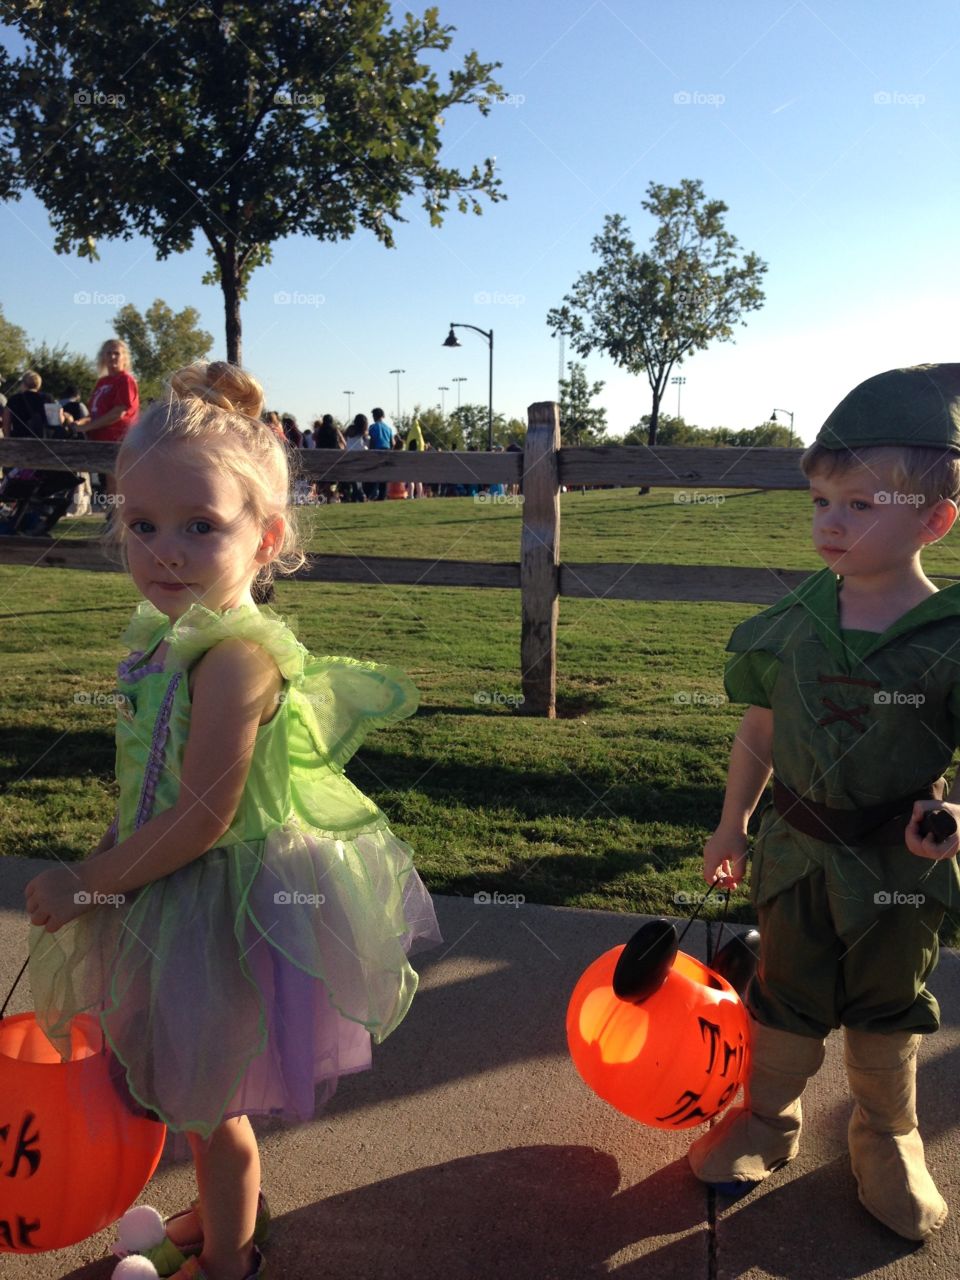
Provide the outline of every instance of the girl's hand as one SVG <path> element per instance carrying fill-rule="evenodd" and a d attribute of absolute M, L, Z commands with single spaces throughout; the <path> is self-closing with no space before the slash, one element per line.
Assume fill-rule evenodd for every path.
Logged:
<path fill-rule="evenodd" d="M 946 810 L 960 827 L 960 805 L 940 800 L 929 801 L 916 801 L 905 834 L 907 848 L 914 855 L 936 861 L 949 859 L 956 855 L 960 846 L 960 830 L 956 831 L 938 844 L 932 834 L 921 838 L 920 825 L 924 813 L 938 809 Z"/>
<path fill-rule="evenodd" d="M 32 924 L 45 928 L 47 932 L 54 933 L 70 921 L 93 908 L 93 895 L 85 891 L 78 872 L 68 866 L 61 866 L 44 871 L 29 882 L 25 889 L 26 907 Z"/>
<path fill-rule="evenodd" d="M 717 883 L 720 888 L 733 889 L 739 885 L 745 873 L 748 840 L 746 832 L 736 829 L 731 831 L 718 827 L 705 843 L 703 858 L 703 873 L 705 881 L 709 884 Z"/>

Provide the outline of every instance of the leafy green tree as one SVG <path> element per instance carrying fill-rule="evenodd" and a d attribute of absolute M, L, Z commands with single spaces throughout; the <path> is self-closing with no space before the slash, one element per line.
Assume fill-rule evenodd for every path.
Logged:
<path fill-rule="evenodd" d="M 190 249 L 197 234 L 206 240 L 214 264 L 205 280 L 221 285 L 225 305 L 227 359 L 241 361 L 240 303 L 254 268 L 270 260 L 273 244 L 295 234 L 336 242 L 364 227 L 390 248 L 408 196 L 418 197 L 432 226 L 440 226 L 451 202 L 459 211 L 482 212 L 480 198 L 502 199 L 492 158 L 463 171 L 440 162 L 442 127 L 449 110 L 467 104 L 486 114 L 503 91 L 491 77 L 499 63 L 482 63 L 472 50 L 440 80 L 437 59 L 451 47 L 454 28 L 441 24 L 436 7 L 393 26 L 388 0 L 305 5 L 299 0 L 275 0 L 262 6 L 238 0 L 204 0 L 187 6 L 167 0 L 88 0 L 82 5 L 9 0 L 5 21 L 16 28 L 26 51 L 0 60 L 0 115 L 6 128 L 0 150 L 7 196 L 31 190 L 45 206 L 56 231 L 55 250 L 96 259 L 98 240 L 140 234 L 152 240 L 159 259 Z M 275 295 L 277 303 L 296 301 L 293 292 Z"/>
<path fill-rule="evenodd" d="M 471 448 L 486 451 L 488 443 L 488 404 L 463 404 L 449 415 L 450 423 L 455 423 L 460 432 L 462 442 L 459 447 L 465 449 Z M 494 411 L 493 418 L 493 442 L 506 446 L 510 441 L 504 414 Z"/>
<path fill-rule="evenodd" d="M 664 446 L 703 445 L 709 443 L 703 438 L 707 433 L 692 424 L 687 424 L 683 418 L 664 414 L 659 418 L 657 443 Z M 644 415 L 639 423 L 632 426 L 619 443 L 631 445 L 646 445 L 649 439 L 650 415 Z"/>
<path fill-rule="evenodd" d="M 80 391 L 82 399 L 88 401 L 97 380 L 97 368 L 92 359 L 79 353 L 71 351 L 64 345 L 51 348 L 45 342 L 31 351 L 29 358 L 29 367 L 41 375 L 42 381 L 42 390 L 59 399 L 63 397 L 71 386 L 76 386 Z"/>
<path fill-rule="evenodd" d="M 600 393 L 605 385 L 603 381 L 588 383 L 584 364 L 570 360 L 567 364 L 568 378 L 560 380 L 560 423 L 561 443 L 567 445 L 594 445 L 603 443 L 606 437 L 606 409 L 591 406 L 591 400 Z"/>
<path fill-rule="evenodd" d="M 599 258 L 599 267 L 580 276 L 559 307 L 549 311 L 547 321 L 553 333 L 568 336 L 578 354 L 585 357 L 598 349 L 634 375 L 646 374 L 653 399 L 647 444 L 657 444 L 660 403 L 672 372 L 690 353 L 704 349 L 713 341 L 729 341 L 743 314 L 761 307 L 765 297 L 759 285 L 767 266 L 754 252 L 738 257 L 738 242 L 723 224 L 727 207 L 722 201 L 706 199 L 701 182 L 685 178 L 677 188 L 651 183 L 642 206 L 658 221 L 648 251 L 638 253 L 622 215 L 609 215 L 591 247 Z"/>
<path fill-rule="evenodd" d="M 127 343 L 130 349 L 132 366 L 138 380 L 141 402 L 146 402 L 161 395 L 165 379 L 176 369 L 205 357 L 213 344 L 212 335 L 197 327 L 199 312 L 191 306 L 175 313 L 163 299 L 156 299 L 143 316 L 133 304 L 124 304 L 113 322 L 113 331 Z"/>
<path fill-rule="evenodd" d="M 9 393 L 15 390 L 17 381 L 28 365 L 29 358 L 28 341 L 26 333 L 23 329 L 5 318 L 0 307 L 0 388 Z"/>
<path fill-rule="evenodd" d="M 742 430 L 736 433 L 736 444 L 746 447 L 800 447 L 802 443 L 794 434 L 790 428 L 780 423 L 769 421 L 750 429 Z"/>

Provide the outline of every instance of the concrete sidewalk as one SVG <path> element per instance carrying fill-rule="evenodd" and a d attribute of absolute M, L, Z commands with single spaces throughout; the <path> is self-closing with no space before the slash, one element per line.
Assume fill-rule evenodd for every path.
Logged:
<path fill-rule="evenodd" d="M 625 1280 L 767 1278 L 942 1277 L 960 1274 L 960 1144 L 957 1133 L 957 1066 L 960 1062 L 960 956 L 945 952 L 932 986 L 943 1008 L 943 1030 L 921 1050 L 920 1115 L 931 1170 L 953 1211 L 944 1230 L 928 1246 L 913 1246 L 880 1226 L 859 1206 L 846 1152 L 847 1097 L 838 1036 L 830 1037 L 826 1064 L 805 1095 L 807 1127 L 801 1157 L 748 1198 L 717 1205 L 689 1171 L 683 1156 L 693 1134 L 644 1129 L 595 1098 L 576 1076 L 565 1047 L 566 1001 L 579 974 L 599 953 L 627 939 L 643 918 L 547 907 L 479 905 L 468 899 L 436 899 L 446 944 L 417 958 L 422 985 L 407 1020 L 374 1054 L 374 1070 L 344 1080 L 328 1109 L 312 1124 L 291 1128 L 258 1122 L 264 1181 L 276 1219 L 267 1257 L 272 1280 L 575 1280 L 613 1274 Z M 22 887 L 45 863 L 0 861 L 0 1001 L 27 954 Z M 0 1254 L 0 1278 L 108 1277 L 110 1231 L 70 1249 L 27 1257 Z M 164 1161 L 141 1199 L 168 1214 L 187 1204 L 195 1192 L 191 1165 Z M 695 926 L 683 947 L 702 957 L 706 932 Z M 31 1007 L 22 982 L 9 1012 Z"/>

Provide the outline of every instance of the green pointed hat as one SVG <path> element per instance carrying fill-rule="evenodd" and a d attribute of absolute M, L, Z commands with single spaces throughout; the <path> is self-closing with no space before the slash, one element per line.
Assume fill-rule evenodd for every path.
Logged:
<path fill-rule="evenodd" d="M 853 449 L 890 445 L 960 449 L 960 364 L 942 363 L 895 369 L 871 377 L 854 388 L 831 413 L 817 435 L 816 442 L 827 449 Z"/>

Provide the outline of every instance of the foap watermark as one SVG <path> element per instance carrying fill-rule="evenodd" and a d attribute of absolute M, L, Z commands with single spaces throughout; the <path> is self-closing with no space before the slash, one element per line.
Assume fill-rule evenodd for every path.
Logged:
<path fill-rule="evenodd" d="M 106 894 L 98 892 L 81 891 L 74 893 L 74 901 L 76 905 L 97 907 L 102 906 L 109 906 L 116 907 L 124 905 L 126 899 L 124 894 Z"/>
<path fill-rule="evenodd" d="M 874 904 L 882 906 L 898 905 L 921 906 L 926 902 L 925 894 L 907 893 L 899 891 L 892 891 L 880 890 L 873 895 Z"/>
<path fill-rule="evenodd" d="M 673 904 L 679 906 L 698 906 L 707 901 L 709 894 L 680 890 L 673 894 Z"/>
<path fill-rule="evenodd" d="M 280 90 L 274 93 L 274 104 L 278 106 L 291 106 L 300 109 L 315 109 L 323 105 L 325 95 L 316 93 L 310 93 L 294 90 Z"/>
<path fill-rule="evenodd" d="M 96 507 L 105 508 L 122 506 L 125 501 L 125 496 L 121 494 L 110 494 L 103 492 L 97 492 L 91 496 L 91 506 Z"/>
<path fill-rule="evenodd" d="M 275 905 L 310 906 L 316 907 L 321 906 L 325 903 L 325 895 L 304 893 L 299 891 L 275 891 L 273 898 Z"/>
<path fill-rule="evenodd" d="M 481 891 L 474 893 L 474 904 L 485 905 L 502 905 L 516 907 L 523 905 L 526 900 L 523 894 Z"/>
<path fill-rule="evenodd" d="M 320 293 L 310 293 L 298 291 L 283 291 L 274 292 L 273 299 L 275 305 L 298 305 L 318 307 L 323 306 L 326 300 L 324 295 Z"/>
<path fill-rule="evenodd" d="M 675 92 L 673 96 L 674 105 L 708 106 L 716 109 L 722 106 L 726 101 L 725 95 L 721 93 L 711 93 L 700 91 L 683 90 Z"/>
<path fill-rule="evenodd" d="M 526 297 L 521 294 L 482 290 L 475 293 L 472 299 L 475 305 L 499 305 L 519 307 L 525 303 Z"/>
<path fill-rule="evenodd" d="M 515 707 L 523 705 L 525 701 L 525 696 L 521 694 L 505 694 L 498 690 L 490 691 L 483 690 L 475 692 L 473 696 L 474 705 L 505 705 Z"/>
<path fill-rule="evenodd" d="M 80 691 L 74 694 L 73 702 L 78 705 L 87 705 L 124 708 L 128 702 L 127 696 L 122 692 L 116 692 L 106 693 L 99 691 L 90 692 L 86 691 Z"/>
<path fill-rule="evenodd" d="M 926 102 L 926 95 L 921 93 L 907 93 L 899 91 L 876 91 L 873 96 L 873 105 L 881 105 L 904 106 L 918 108 Z"/>
<path fill-rule="evenodd" d="M 920 506 L 925 504 L 926 498 L 922 493 L 907 493 L 896 491 L 877 491 L 874 495 L 874 502 L 878 505 L 905 505 Z"/>
<path fill-rule="evenodd" d="M 716 707 L 726 703 L 727 699 L 724 694 L 682 690 L 674 693 L 673 701 L 676 705 L 691 706 L 707 706 Z"/>
<path fill-rule="evenodd" d="M 126 296 L 120 293 L 109 293 L 97 291 L 77 291 L 73 296 L 74 305 L 93 305 L 124 306 L 127 300 Z"/>
<path fill-rule="evenodd" d="M 305 701 L 312 706 L 317 707 L 328 704 L 331 700 L 330 694 L 321 693 L 308 693 L 301 691 L 297 691 L 297 695 L 299 699 Z M 276 702 L 281 705 L 289 699 L 289 690 L 281 690 L 276 696 Z"/>
<path fill-rule="evenodd" d="M 495 105 L 507 106 L 517 108 L 523 106 L 527 100 L 526 95 L 519 93 L 502 93 L 488 97 L 487 101 Z"/>
<path fill-rule="evenodd" d="M 501 494 L 479 493 L 473 496 L 474 504 L 491 505 L 519 506 L 523 505 L 524 497 L 522 494 Z"/>
<path fill-rule="evenodd" d="M 673 500 L 675 504 L 690 505 L 722 505 L 725 501 L 725 495 L 717 493 L 706 493 L 695 490 L 690 491 L 680 490 L 675 492 Z"/>
<path fill-rule="evenodd" d="M 125 107 L 125 95 L 108 93 L 92 90 L 79 90 L 74 95 L 74 103 L 79 106 L 90 106 Z"/>
<path fill-rule="evenodd" d="M 898 690 L 877 690 L 874 694 L 874 701 L 875 705 L 898 706 L 909 706 L 918 707 L 924 705 L 926 699 L 923 693 L 908 693 Z"/>

